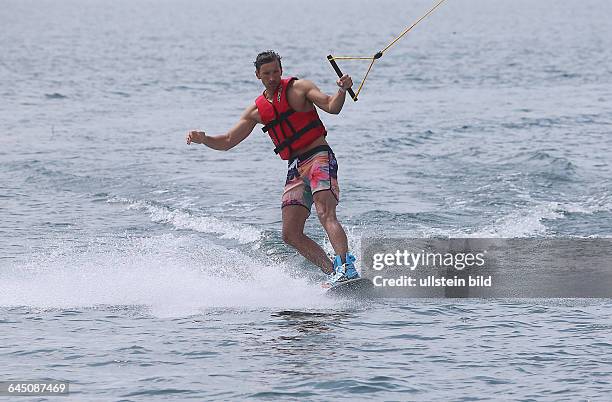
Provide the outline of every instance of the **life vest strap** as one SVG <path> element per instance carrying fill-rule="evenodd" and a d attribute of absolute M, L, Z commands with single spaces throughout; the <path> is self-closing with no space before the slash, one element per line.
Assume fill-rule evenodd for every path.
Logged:
<path fill-rule="evenodd" d="M 296 112 L 294 111 L 296 110 L 290 109 L 280 114 L 277 119 L 274 120 L 265 125 L 262 129 L 263 133 L 268 132 L 268 130 L 281 123 L 286 120 L 289 116 Z"/>
<path fill-rule="evenodd" d="M 277 154 L 279 153 L 296 141 L 302 136 L 311 130 L 317 127 L 322 125 L 321 119 L 317 119 L 312 121 L 301 129 L 295 133 L 290 137 L 287 138 L 277 146 L 273 151 Z"/>

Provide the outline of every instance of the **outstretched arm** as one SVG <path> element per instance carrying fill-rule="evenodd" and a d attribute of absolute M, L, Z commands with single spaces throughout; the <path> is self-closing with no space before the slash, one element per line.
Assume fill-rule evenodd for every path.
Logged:
<path fill-rule="evenodd" d="M 213 149 L 226 151 L 234 147 L 248 137 L 253 130 L 256 124 L 259 123 L 259 116 L 256 106 L 253 104 L 245 110 L 237 123 L 225 134 L 214 136 L 209 136 L 200 131 L 190 131 L 186 137 L 187 144 L 196 143 L 203 144 Z"/>
<path fill-rule="evenodd" d="M 309 81 L 305 81 L 304 83 L 306 90 L 306 97 L 309 101 L 313 102 L 316 106 L 325 111 L 332 114 L 337 114 L 341 111 L 345 101 L 346 94 L 346 90 L 352 86 L 352 80 L 350 76 L 345 75 L 336 81 L 339 88 L 337 93 L 331 96 L 325 94 L 313 83 Z"/>

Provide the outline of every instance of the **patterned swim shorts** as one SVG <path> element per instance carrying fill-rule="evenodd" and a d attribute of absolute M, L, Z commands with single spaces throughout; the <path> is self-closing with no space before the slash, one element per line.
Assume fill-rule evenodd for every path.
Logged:
<path fill-rule="evenodd" d="M 290 205 L 300 205 L 306 207 L 310 212 L 313 202 L 313 194 L 320 191 L 330 190 L 339 203 L 339 188 L 337 178 L 337 172 L 338 166 L 334 154 L 329 146 L 323 145 L 314 148 L 299 156 L 290 160 L 286 182 L 282 199 L 282 207 Z"/>

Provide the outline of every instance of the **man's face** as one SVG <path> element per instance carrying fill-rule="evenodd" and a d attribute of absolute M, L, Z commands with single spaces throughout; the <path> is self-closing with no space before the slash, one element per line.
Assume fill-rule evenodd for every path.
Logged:
<path fill-rule="evenodd" d="M 257 78 L 260 79 L 268 91 L 273 91 L 277 88 L 281 80 L 282 70 L 277 59 L 272 62 L 261 65 L 260 69 L 256 73 Z"/>

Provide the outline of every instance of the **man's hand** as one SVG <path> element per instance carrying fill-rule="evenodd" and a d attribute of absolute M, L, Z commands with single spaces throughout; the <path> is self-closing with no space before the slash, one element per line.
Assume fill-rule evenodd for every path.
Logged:
<path fill-rule="evenodd" d="M 345 91 L 353 86 L 352 78 L 349 75 L 346 74 L 339 78 L 336 83 L 343 91 Z"/>
<path fill-rule="evenodd" d="M 205 132 L 195 131 L 195 130 L 189 132 L 186 137 L 186 141 L 189 146 L 192 142 L 194 143 L 203 144 L 205 140 L 206 136 Z"/>

